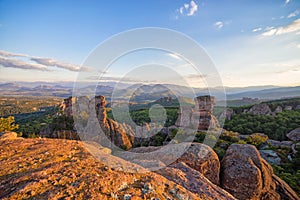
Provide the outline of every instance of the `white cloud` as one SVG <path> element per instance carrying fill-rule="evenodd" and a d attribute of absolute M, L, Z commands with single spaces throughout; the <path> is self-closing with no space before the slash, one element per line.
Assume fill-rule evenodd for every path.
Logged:
<path fill-rule="evenodd" d="M 179 13 L 182 15 L 188 16 L 192 16 L 197 12 L 198 8 L 198 6 L 194 0 L 191 0 L 190 3 L 186 3 L 178 9 Z"/>
<path fill-rule="evenodd" d="M 192 0 L 190 3 L 190 10 L 188 14 L 186 15 L 190 16 L 193 16 L 196 12 L 198 9 L 198 5 Z"/>
<path fill-rule="evenodd" d="M 9 57 L 27 57 L 29 56 L 25 54 L 13 53 L 0 50 L 0 56 Z"/>
<path fill-rule="evenodd" d="M 288 15 L 287 18 L 289 18 L 296 17 L 300 12 L 299 10 L 297 10 L 293 12 Z"/>
<path fill-rule="evenodd" d="M 180 14 L 183 14 L 184 7 L 180 7 L 179 10 Z"/>
<path fill-rule="evenodd" d="M 221 29 L 224 25 L 223 22 L 219 21 L 217 22 L 215 22 L 214 25 L 217 29 Z"/>
<path fill-rule="evenodd" d="M 277 30 L 278 29 L 272 28 L 274 29 L 271 29 L 261 34 L 264 36 L 271 36 L 275 34 Z"/>
<path fill-rule="evenodd" d="M 48 68 L 51 67 L 56 67 L 61 68 L 72 71 L 87 71 L 90 69 L 87 67 L 82 67 L 79 65 L 77 65 L 69 63 L 62 62 L 51 58 L 47 58 L 35 57 L 24 54 L 8 52 L 6 51 L 0 50 L 0 58 L 1 60 L 0 65 L 4 66 L 5 67 L 9 67 L 25 69 L 33 69 L 38 70 L 49 71 Z M 27 61 L 20 59 L 9 59 L 6 57 L 21 57 L 29 59 L 35 62 L 35 63 L 28 61 Z"/>
<path fill-rule="evenodd" d="M 27 69 L 37 70 L 44 71 L 49 71 L 47 67 L 48 66 L 41 65 L 41 64 L 26 62 L 21 60 L 6 58 L 0 57 L 0 65 L 4 67 L 12 68 Z"/>
<path fill-rule="evenodd" d="M 263 29 L 259 27 L 254 29 L 253 28 L 252 32 L 257 32 L 262 30 Z"/>
<path fill-rule="evenodd" d="M 300 18 L 287 25 L 288 26 L 283 26 L 275 28 L 273 27 L 268 30 L 261 35 L 266 36 L 280 35 L 290 33 L 297 31 L 299 31 L 300 29 Z"/>
<path fill-rule="evenodd" d="M 55 59 L 48 58 L 32 57 L 31 60 L 37 62 L 35 63 L 41 64 L 46 66 L 55 67 L 53 66 L 60 68 L 66 69 L 72 71 L 84 71 L 88 70 L 85 68 L 81 68 L 80 65 L 77 65 L 63 62 L 55 60 Z"/>
<path fill-rule="evenodd" d="M 285 0 L 285 4 L 286 4 L 290 3 L 290 0 Z"/>
<path fill-rule="evenodd" d="M 297 48 L 300 48 L 300 42 L 298 45 L 297 43 Z"/>

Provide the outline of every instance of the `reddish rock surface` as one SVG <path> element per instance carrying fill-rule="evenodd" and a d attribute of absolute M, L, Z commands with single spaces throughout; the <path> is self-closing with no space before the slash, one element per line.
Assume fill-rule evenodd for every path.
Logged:
<path fill-rule="evenodd" d="M 250 145 L 246 145 L 232 144 L 228 149 L 222 161 L 221 166 L 221 187 L 230 193 L 234 196 L 239 199 L 250 199 L 254 200 L 259 199 L 299 199 L 297 195 L 284 181 L 276 179 L 273 173 L 272 167 L 263 159 L 261 157 L 258 151 L 254 146 Z"/>
<path fill-rule="evenodd" d="M 85 135 L 84 141 L 86 139 L 90 140 L 91 137 L 96 138 L 100 140 L 104 138 L 100 136 L 100 131 L 104 132 L 104 133 L 110 140 L 115 145 L 121 148 L 126 149 L 130 149 L 134 141 L 134 133 L 131 128 L 125 124 L 121 124 L 111 119 L 107 118 L 106 103 L 105 97 L 100 95 L 90 100 L 86 97 L 70 97 L 64 100 L 61 107 L 62 111 L 66 116 L 71 117 L 75 117 L 79 118 L 86 115 L 83 113 L 90 113 L 85 116 L 89 116 L 93 117 L 85 120 L 90 120 L 88 125 L 90 126 L 88 133 L 92 135 L 86 135 L 79 133 L 80 136 Z M 79 139 L 79 136 L 76 137 L 76 132 L 70 133 L 63 131 L 57 131 L 54 138 L 73 139 Z M 95 123 L 92 118 L 94 117 L 93 114 L 95 114 L 100 126 L 97 130 L 98 124 Z M 80 124 L 76 126 L 85 126 L 84 124 Z M 98 129 L 101 128 L 101 130 Z"/>
<path fill-rule="evenodd" d="M 156 160 L 161 162 L 167 165 L 174 163 L 182 162 L 186 164 L 191 168 L 199 172 L 205 176 L 209 180 L 214 184 L 218 184 L 219 182 L 220 163 L 217 154 L 208 146 L 204 144 L 198 143 L 182 143 L 178 144 L 169 144 L 163 149 L 160 147 L 154 147 L 152 146 L 148 147 L 144 147 L 134 148 L 129 151 L 134 152 L 138 154 L 129 155 L 130 157 L 124 157 L 128 160 L 142 160 L 146 159 L 151 160 Z M 182 155 L 179 153 L 182 152 Z"/>
<path fill-rule="evenodd" d="M 172 181 L 186 188 L 190 191 L 199 194 L 199 196 L 203 199 L 210 199 L 227 200 L 231 200 L 235 199 L 233 196 L 226 191 L 214 184 L 204 176 L 204 175 L 197 171 L 193 169 L 184 163 L 182 162 L 178 162 L 180 163 L 173 164 L 165 168 L 159 170 L 156 172 Z"/>
<path fill-rule="evenodd" d="M 217 128 L 219 127 L 219 123 L 217 119 L 212 115 L 213 108 L 215 104 L 215 97 L 214 97 L 208 95 L 204 96 L 199 96 L 194 99 L 195 105 L 195 107 L 193 111 L 191 107 L 186 106 L 180 107 L 178 114 L 178 118 L 176 122 L 176 126 L 183 127 L 188 127 L 192 126 L 194 128 L 198 130 L 205 130 Z"/>
<path fill-rule="evenodd" d="M 79 141 L 72 140 L 44 139 L 19 139 L 11 140 L 7 140 L 0 140 L 0 199 L 83 199 L 124 199 L 124 197 L 131 197 L 131 199 L 181 199 L 200 199 L 199 195 L 189 191 L 181 186 L 155 173 L 149 172 L 141 174 L 135 173 L 122 172 L 121 168 L 131 166 L 138 171 L 140 168 L 133 165 L 123 160 L 105 153 L 99 155 L 97 160 L 87 152 L 83 143 Z M 119 165 L 119 171 L 103 164 L 102 161 L 109 161 Z"/>

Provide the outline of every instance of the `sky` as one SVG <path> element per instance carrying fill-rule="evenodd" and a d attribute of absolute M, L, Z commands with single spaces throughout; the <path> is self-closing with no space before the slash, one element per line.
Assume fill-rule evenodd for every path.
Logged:
<path fill-rule="evenodd" d="M 196 41 L 206 52 L 215 65 L 223 85 L 231 87 L 267 85 L 286 86 L 300 86 L 300 0 L 177 0 L 156 0 L 146 1 L 130 0 L 126 1 L 64 0 L 47 0 L 43 1 L 33 0 L 0 0 L 0 82 L 17 81 L 77 81 L 79 73 L 85 75 L 87 81 L 94 81 L 101 76 L 102 80 L 111 81 L 122 79 L 129 82 L 160 83 L 162 82 L 176 84 L 177 77 L 181 77 L 193 87 L 202 87 L 209 78 L 215 79 L 211 75 L 195 71 L 191 65 L 175 53 L 166 52 L 157 50 L 143 50 L 131 53 L 118 59 L 105 71 L 100 71 L 90 67 L 82 65 L 99 44 L 116 34 L 133 29 L 147 27 L 155 27 L 164 28 L 180 32 Z M 146 70 L 145 66 L 150 66 L 151 62 L 153 70 Z"/>

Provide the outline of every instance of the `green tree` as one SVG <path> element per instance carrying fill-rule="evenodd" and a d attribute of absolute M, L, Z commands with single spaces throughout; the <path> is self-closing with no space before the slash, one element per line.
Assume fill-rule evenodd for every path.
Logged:
<path fill-rule="evenodd" d="M 13 116 L 10 116 L 6 118 L 0 118 L 0 132 L 8 131 L 12 131 L 18 128 L 18 126 L 19 125 L 15 124 L 15 120 Z"/>

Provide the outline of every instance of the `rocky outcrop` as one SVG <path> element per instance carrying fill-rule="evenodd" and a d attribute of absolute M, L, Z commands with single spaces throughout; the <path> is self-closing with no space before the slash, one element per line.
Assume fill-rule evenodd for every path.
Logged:
<path fill-rule="evenodd" d="M 298 129 L 295 129 L 287 134 L 286 136 L 291 140 L 295 142 L 299 142 L 300 140 L 300 128 L 296 128 Z"/>
<path fill-rule="evenodd" d="M 200 130 L 204 130 L 213 129 L 219 127 L 219 124 L 217 120 L 213 115 L 212 113 L 214 105 L 215 105 L 215 97 L 210 96 L 206 95 L 208 96 L 201 96 L 197 97 L 194 99 L 195 103 L 195 107 L 194 111 L 192 115 L 192 123 L 195 128 L 195 125 L 197 129 Z"/>
<path fill-rule="evenodd" d="M 154 146 L 146 147 L 140 147 L 131 149 L 130 151 L 136 154 L 124 154 L 119 156 L 125 159 L 134 162 L 138 160 L 144 160 L 146 159 L 151 161 L 156 160 L 165 164 L 166 165 L 173 163 L 183 162 L 193 169 L 201 173 L 214 184 L 219 184 L 219 179 L 220 163 L 217 154 L 208 146 L 204 144 L 198 143 L 181 143 L 179 144 L 171 144 L 167 145 L 164 149 L 160 147 L 152 147 Z M 179 152 L 183 152 L 182 156 Z M 143 167 L 148 167 L 147 165 Z"/>
<path fill-rule="evenodd" d="M 270 115 L 272 112 L 269 106 L 267 105 L 269 104 L 263 103 L 255 105 L 254 106 L 250 108 L 250 110 L 246 113 L 250 113 L 254 115 Z"/>
<path fill-rule="evenodd" d="M 268 163 L 278 165 L 281 163 L 281 159 L 275 151 L 271 150 L 259 150 L 261 157 L 267 161 Z"/>
<path fill-rule="evenodd" d="M 280 195 L 280 199 L 285 200 L 298 200 L 300 199 L 295 192 L 291 189 L 289 185 L 281 179 L 275 175 L 273 173 L 272 178 L 272 179 L 276 186 L 276 192 Z"/>
<path fill-rule="evenodd" d="M 175 199 L 191 199 L 195 200 L 206 199 L 212 199 L 208 197 L 215 194 L 218 199 L 217 193 L 209 194 L 209 191 L 205 194 L 198 195 L 158 174 L 152 172 L 140 173 L 131 173 L 120 169 L 131 168 L 138 171 L 140 167 L 111 155 L 104 153 L 99 153 L 99 157 L 94 157 L 86 149 L 85 144 L 80 141 L 68 140 L 62 140 L 58 141 L 49 139 L 25 139 L 23 140 L 0 140 L 1 151 L 0 168 L 0 199 L 97 199 L 101 200 L 108 199 Z M 107 164 L 107 160 L 119 166 L 119 168 L 113 168 Z"/>
<path fill-rule="evenodd" d="M 220 118 L 225 117 L 226 120 L 231 120 L 232 117 L 235 113 L 233 109 L 231 108 L 226 108 L 223 112 L 221 116 L 223 116 Z"/>
<path fill-rule="evenodd" d="M 15 132 L 1 132 L 0 135 L 0 140 L 17 139 L 17 133 Z"/>
<path fill-rule="evenodd" d="M 165 168 L 162 168 L 156 172 L 168 179 L 182 186 L 190 191 L 199 195 L 201 199 L 210 199 L 227 200 L 231 200 L 235 199 L 233 196 L 226 191 L 214 184 L 209 180 L 202 174 L 200 172 L 193 169 L 186 164 L 182 162 L 178 162 L 180 163 L 173 164 Z"/>
<path fill-rule="evenodd" d="M 246 145 L 232 144 L 228 149 L 222 161 L 221 166 L 221 187 L 230 193 L 235 197 L 239 199 L 281 199 L 286 199 L 287 195 L 291 199 L 299 199 L 297 195 L 284 181 L 280 180 L 280 184 L 273 173 L 272 167 L 263 159 L 261 157 L 258 151 L 254 146 L 250 145 Z"/>
<path fill-rule="evenodd" d="M 106 103 L 105 97 L 100 95 L 101 96 L 96 96 L 90 100 L 89 98 L 84 96 L 80 97 L 70 97 L 64 100 L 61 106 L 62 111 L 66 116 L 70 117 L 74 117 L 83 121 L 87 121 L 89 129 L 84 131 L 87 133 L 79 133 L 84 130 L 84 126 L 87 126 L 83 122 L 76 126 L 78 134 L 85 138 L 84 139 L 96 141 L 95 137 L 103 146 L 104 144 L 99 141 L 104 139 L 101 137 L 100 130 L 104 133 L 114 145 L 124 149 L 130 149 L 134 141 L 134 133 L 129 125 L 119 123 L 107 117 Z M 67 131 L 60 131 L 54 135 L 58 138 L 64 138 L 69 135 L 72 137 L 66 139 L 76 138 L 75 134 L 63 134 Z M 93 114 L 95 113 L 98 124 L 94 121 Z M 110 146 L 109 141 L 105 140 L 106 145 Z M 96 127 L 100 125 L 99 128 Z"/>
<path fill-rule="evenodd" d="M 208 146 L 203 144 L 197 143 L 192 143 L 190 147 L 177 161 L 178 162 L 182 162 L 186 164 L 193 169 L 201 173 L 202 174 L 213 183 L 215 184 L 219 184 L 219 180 L 220 164 L 217 154 Z"/>
<path fill-rule="evenodd" d="M 178 117 L 176 121 L 175 125 L 179 127 L 189 127 L 191 124 L 191 118 L 193 110 L 192 109 L 190 106 L 181 106 L 179 109 L 178 113 Z"/>
<path fill-rule="evenodd" d="M 293 110 L 293 107 L 292 106 L 288 106 L 288 105 L 284 107 L 284 110 L 289 111 Z"/>
<path fill-rule="evenodd" d="M 198 130 L 206 130 L 210 129 L 219 128 L 220 126 L 218 121 L 214 115 L 213 117 L 212 111 L 215 104 L 215 98 L 211 96 L 208 95 L 204 96 L 199 96 L 194 99 L 195 105 L 194 111 L 191 107 L 185 106 L 180 107 L 178 114 L 178 118 L 176 122 L 176 125 L 180 127 L 192 127 Z"/>
<path fill-rule="evenodd" d="M 293 144 L 293 142 L 291 141 L 278 141 L 269 139 L 267 140 L 268 146 L 272 147 L 281 148 L 291 148 Z"/>
<path fill-rule="evenodd" d="M 72 107 L 75 103 L 76 99 L 75 97 L 70 97 L 65 99 L 64 99 L 61 105 L 60 104 L 60 108 L 66 116 L 71 117 L 73 113 L 72 108 Z"/>
<path fill-rule="evenodd" d="M 281 113 L 283 110 L 281 106 L 277 106 L 275 110 L 274 111 L 275 115 L 277 113 Z"/>

